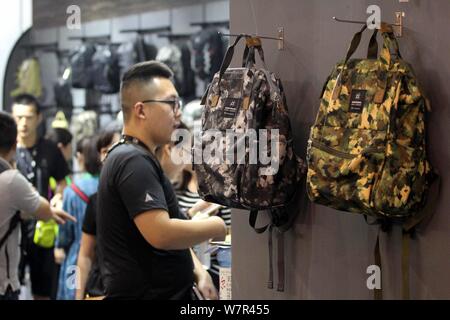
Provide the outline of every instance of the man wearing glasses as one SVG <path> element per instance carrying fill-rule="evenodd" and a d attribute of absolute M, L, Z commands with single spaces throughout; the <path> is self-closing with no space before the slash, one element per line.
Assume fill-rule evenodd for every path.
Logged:
<path fill-rule="evenodd" d="M 178 94 L 170 79 L 173 75 L 170 69 L 164 64 L 153 60 L 133 65 L 123 76 L 121 87 L 121 98 L 124 121 L 123 135 L 121 141 L 110 150 L 101 173 L 98 195 L 99 214 L 98 219 L 99 255 L 104 266 L 103 275 L 108 299 L 190 299 L 194 281 L 203 295 L 208 299 L 217 299 L 217 294 L 209 275 L 195 256 L 190 248 L 195 245 L 214 237 L 225 237 L 226 231 L 225 223 L 221 218 L 215 217 L 197 221 L 185 220 L 178 207 L 176 195 L 154 154 L 156 148 L 170 142 L 171 134 L 179 124 L 180 115 Z"/>

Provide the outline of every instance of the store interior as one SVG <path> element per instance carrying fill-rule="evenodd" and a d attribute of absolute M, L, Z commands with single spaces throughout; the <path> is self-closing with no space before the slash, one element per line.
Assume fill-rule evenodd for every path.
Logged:
<path fill-rule="evenodd" d="M 176 87 L 184 105 L 202 98 L 214 76 L 219 71 L 227 48 L 237 37 L 228 35 L 244 34 L 261 38 L 266 67 L 282 80 L 292 130 L 294 151 L 301 159 L 307 159 L 308 139 L 320 105 L 325 83 L 337 62 L 344 58 L 353 36 L 362 27 L 356 23 L 369 17 L 368 7 L 374 4 L 381 8 L 381 20 L 397 26 L 395 31 L 402 58 L 411 65 L 431 105 L 431 112 L 426 113 L 427 152 L 430 163 L 440 176 L 440 185 L 434 201 L 434 212 L 431 218 L 419 225 L 410 241 L 409 256 L 406 267 L 409 273 L 409 298 L 422 300 L 450 298 L 450 136 L 448 131 L 450 120 L 450 90 L 446 89 L 450 73 L 449 0 L 391 0 L 278 0 L 170 0 L 134 1 L 118 0 L 98 1 L 78 0 L 77 6 L 81 9 L 81 24 L 79 28 L 67 19 L 75 12 L 68 9 L 72 2 L 51 0 L 20 0 L 10 4 L 0 3 L 0 20 L 11 21 L 10 28 L 1 28 L 0 35 L 3 47 L 0 57 L 0 76 L 3 81 L 0 89 L 1 111 L 11 112 L 13 93 L 18 87 L 18 74 L 25 61 L 33 60 L 39 63 L 39 88 L 35 88 L 45 118 L 39 129 L 42 134 L 54 124 L 55 116 L 63 113 L 75 140 L 105 128 L 118 117 L 121 108 L 119 86 L 124 69 L 119 59 L 123 52 L 130 49 L 138 52 L 135 45 L 142 44 L 144 57 L 133 62 L 157 59 L 166 63 L 175 71 Z M 338 210 L 312 202 L 308 198 L 305 174 L 294 196 L 286 207 L 293 220 L 289 230 L 258 233 L 249 225 L 249 210 L 231 208 L 231 224 L 226 241 L 219 241 L 199 248 L 201 255 L 215 250 L 230 255 L 222 271 L 220 285 L 222 300 L 374 300 L 374 290 L 368 285 L 376 259 L 374 251 L 378 235 L 381 256 L 383 300 L 399 300 L 404 298 L 402 281 L 404 274 L 402 225 L 394 224 L 386 231 L 368 223 L 361 215 Z M 79 85 L 68 79 L 67 69 L 76 61 L 74 57 L 94 48 L 90 59 L 107 60 L 110 67 L 116 70 L 116 79 L 100 89 L 101 83 L 85 85 L 81 76 Z M 236 47 L 230 67 L 240 68 L 245 46 L 240 43 Z M 365 58 L 370 36 L 367 31 L 353 57 Z M 269 211 L 261 211 L 256 222 L 257 227 L 272 223 Z M 206 36 L 211 47 L 198 46 Z M 258 56 L 256 63 L 259 68 L 263 66 Z M 21 297 L 31 298 L 30 292 Z M 378 35 L 379 47 L 383 39 Z"/>

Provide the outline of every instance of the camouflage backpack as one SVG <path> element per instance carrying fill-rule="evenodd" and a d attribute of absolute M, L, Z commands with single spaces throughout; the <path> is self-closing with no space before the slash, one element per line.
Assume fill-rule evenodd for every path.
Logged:
<path fill-rule="evenodd" d="M 311 129 L 307 155 L 308 170 L 307 177 L 307 190 L 310 200 L 339 210 L 365 214 L 374 218 L 385 227 L 389 224 L 400 222 L 403 226 L 405 237 L 430 210 L 425 210 L 426 195 L 434 176 L 426 154 L 425 112 L 429 106 L 420 88 L 410 65 L 401 58 L 397 42 L 390 26 L 383 24 L 381 30 L 384 42 L 379 59 L 375 58 L 378 50 L 376 41 L 377 29 L 371 39 L 368 59 L 350 59 L 358 46 L 366 26 L 354 36 L 345 60 L 334 67 L 323 88 L 320 107 L 314 124 Z M 381 258 L 377 254 L 376 261 Z"/>
<path fill-rule="evenodd" d="M 272 73 L 255 65 L 255 50 L 257 50 L 264 65 L 264 57 L 260 39 L 247 36 L 242 68 L 228 68 L 231 62 L 236 44 L 244 35 L 240 35 L 228 49 L 219 72 L 214 77 L 206 92 L 202 102 L 205 106 L 202 115 L 202 125 L 199 142 L 194 144 L 194 168 L 197 174 L 199 183 L 199 194 L 204 200 L 221 204 L 229 207 L 250 210 L 249 223 L 259 234 L 274 227 L 282 233 L 291 225 L 295 210 L 290 210 L 290 215 L 284 206 L 293 198 L 304 167 L 303 161 L 294 153 L 290 122 L 284 94 L 280 80 Z M 270 210 L 271 224 L 261 228 L 255 227 L 258 210 Z M 215 150 L 215 155 L 205 157 L 211 150 Z M 282 279 L 278 289 L 283 290 Z"/>

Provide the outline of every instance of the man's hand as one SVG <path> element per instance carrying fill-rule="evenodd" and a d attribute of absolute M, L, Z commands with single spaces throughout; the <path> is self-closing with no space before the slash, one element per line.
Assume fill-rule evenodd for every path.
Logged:
<path fill-rule="evenodd" d="M 54 208 L 51 208 L 52 214 L 52 219 L 54 219 L 56 223 L 60 224 L 64 224 L 68 221 L 76 222 L 77 220 L 72 216 L 66 212 L 62 210 Z"/>
<path fill-rule="evenodd" d="M 214 203 L 207 202 L 203 200 L 199 200 L 195 205 L 188 210 L 187 213 L 190 218 L 192 218 L 197 215 L 201 212 L 205 212 L 205 214 L 203 218 L 216 214 L 218 211 L 222 206 Z"/>
<path fill-rule="evenodd" d="M 62 194 L 58 193 L 56 194 L 55 194 L 53 198 L 50 200 L 50 204 L 52 208 L 62 209 L 62 205 L 63 199 Z"/>
<path fill-rule="evenodd" d="M 55 248 L 54 251 L 54 257 L 56 264 L 62 264 L 66 256 L 65 253 L 64 249 L 59 248 Z"/>
<path fill-rule="evenodd" d="M 197 277 L 197 286 L 199 290 L 206 300 L 218 300 L 218 294 L 211 277 L 209 273 L 205 270 L 203 270 Z"/>

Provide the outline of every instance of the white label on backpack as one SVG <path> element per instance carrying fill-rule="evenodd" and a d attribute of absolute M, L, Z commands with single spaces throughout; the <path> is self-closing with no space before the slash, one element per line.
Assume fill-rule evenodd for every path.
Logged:
<path fill-rule="evenodd" d="M 351 95 L 349 106 L 349 111 L 355 113 L 361 113 L 365 103 L 366 94 L 367 90 L 352 90 Z"/>
<path fill-rule="evenodd" d="M 226 118 L 234 118 L 238 109 L 241 105 L 242 103 L 242 99 L 240 98 L 225 98 L 223 101 L 223 117 Z"/>

